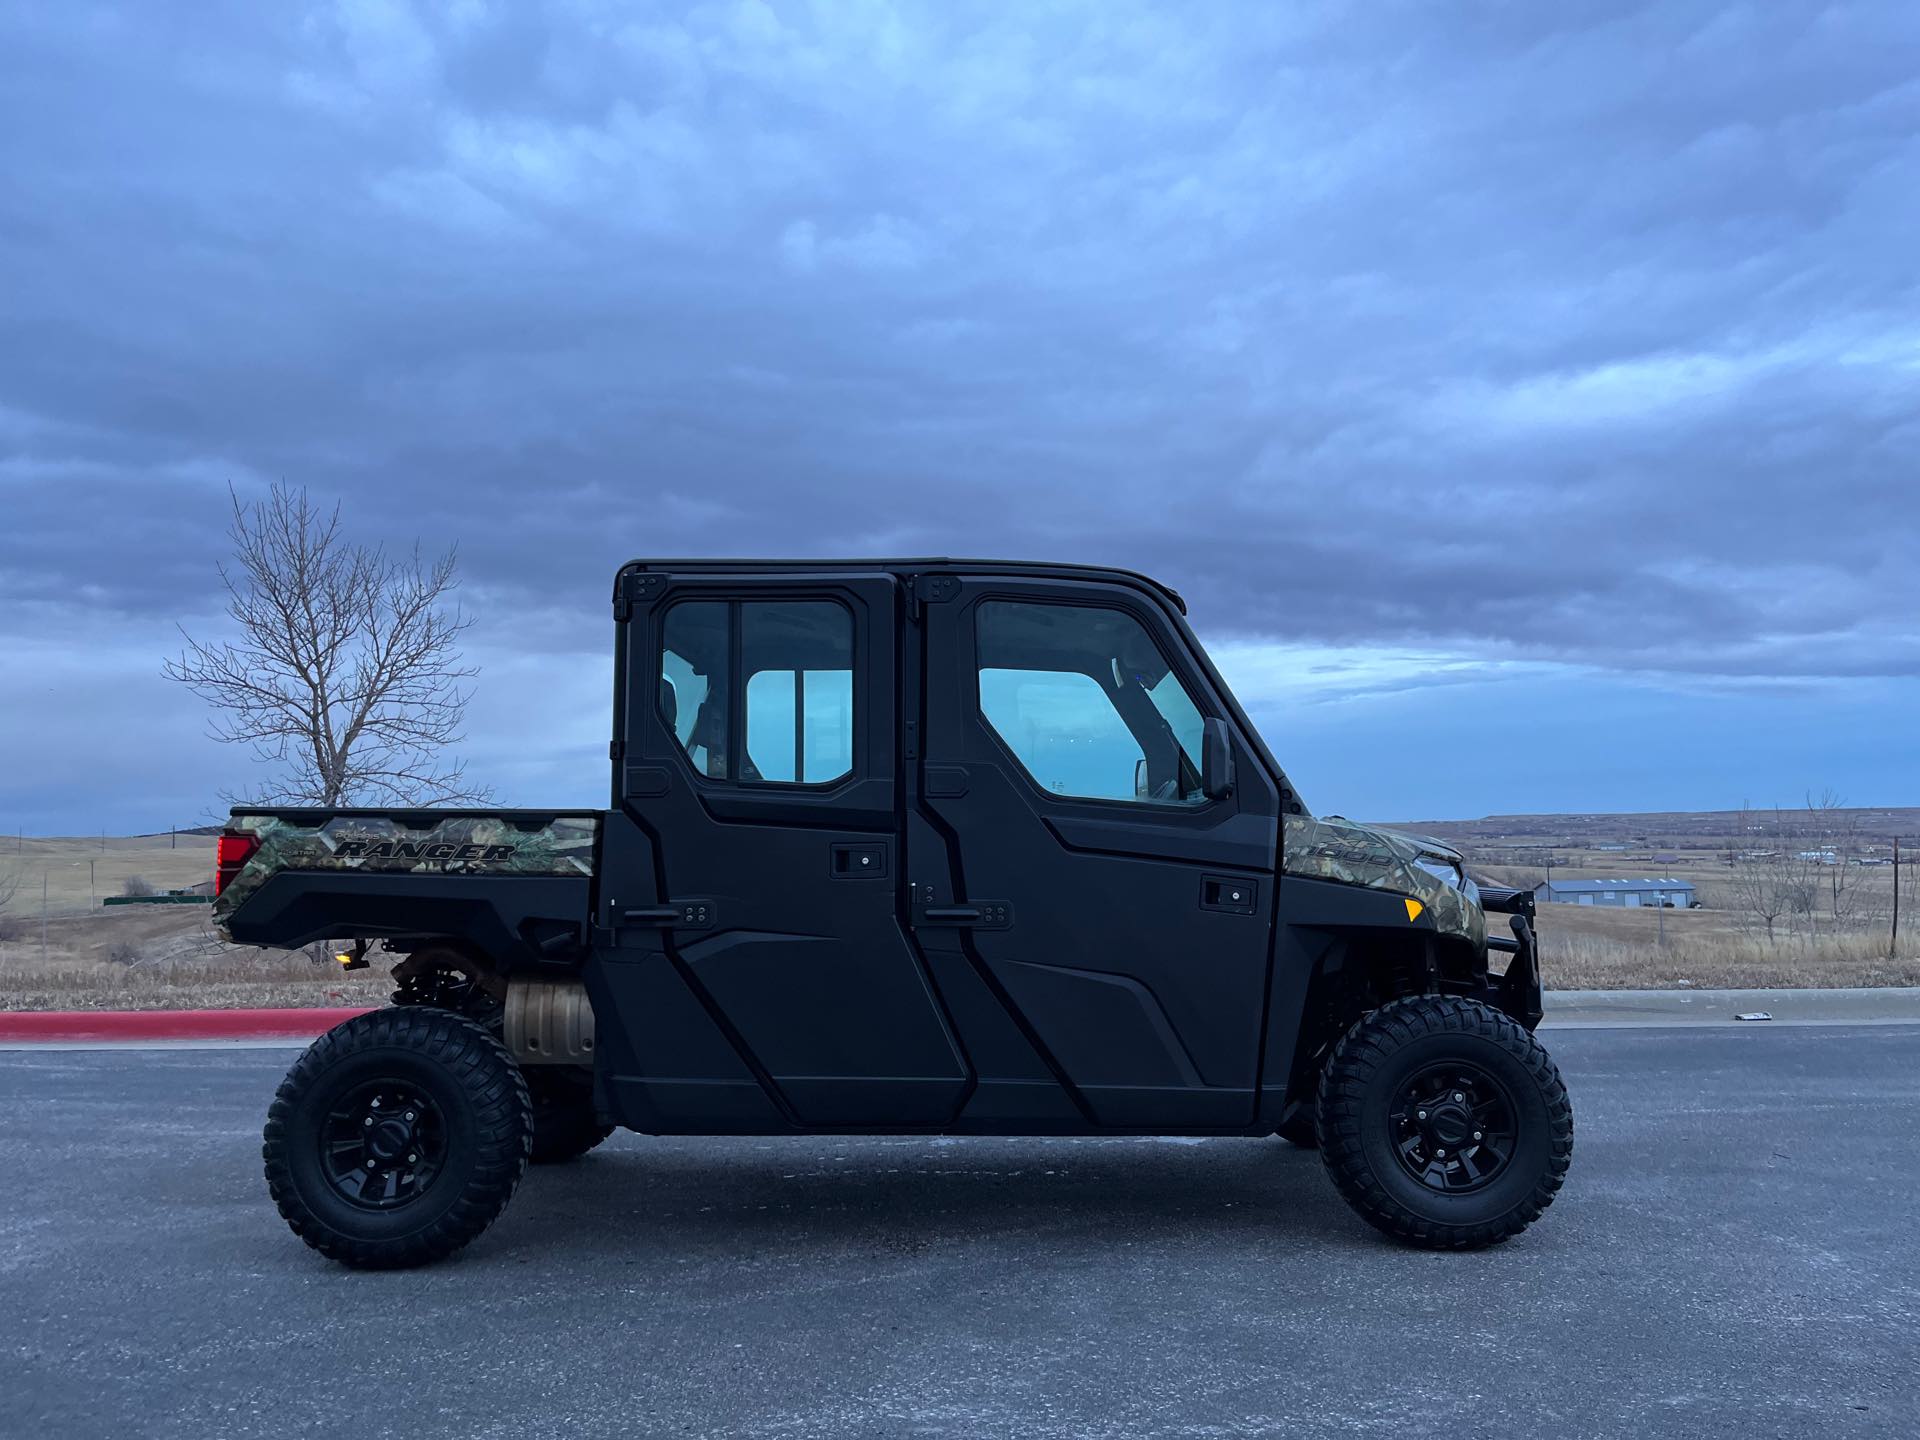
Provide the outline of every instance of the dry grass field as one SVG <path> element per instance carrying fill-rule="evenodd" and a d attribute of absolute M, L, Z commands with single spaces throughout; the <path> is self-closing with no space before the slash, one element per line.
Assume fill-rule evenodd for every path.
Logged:
<path fill-rule="evenodd" d="M 106 911 L 48 916 L 44 951 L 39 916 L 0 940 L 0 1009 L 81 1009 L 335 1006 L 383 1003 L 392 989 L 385 964 L 377 961 L 366 970 L 345 975 L 333 961 L 292 953 L 226 946 L 210 931 L 205 907 L 117 907 Z"/>
<path fill-rule="evenodd" d="M 1772 945 L 1742 927 L 1728 911 L 1668 911 L 1662 920 L 1661 912 L 1556 904 L 1540 907 L 1539 924 L 1544 980 L 1549 988 L 1799 987 L 1920 986 L 1920 939 L 1902 945 L 1900 959 L 1889 959 L 1886 929 L 1808 942 L 1784 939 Z"/>
<path fill-rule="evenodd" d="M 185 888 L 212 877 L 215 840 L 199 835 L 148 837 L 56 838 L 0 841 L 0 868 L 10 868 L 21 882 L 7 913 L 0 916 L 0 1009 L 216 1008 L 242 1006 L 324 1006 L 380 1003 L 392 989 L 383 963 L 351 974 L 302 953 L 270 952 L 224 945 L 211 931 L 206 906 L 100 906 L 99 897 L 121 894 L 128 878 L 139 877 L 157 890 Z"/>
<path fill-rule="evenodd" d="M 1705 908 L 1685 912 L 1548 904 L 1540 912 L 1545 982 L 1552 988 L 1920 985 L 1920 905 L 1910 903 L 1899 959 L 1887 958 L 1887 927 L 1877 920 L 1854 933 L 1768 943 L 1736 906 L 1727 859 L 1740 816 L 1716 815 L 1494 817 L 1468 822 L 1423 822 L 1405 827 L 1446 838 L 1466 851 L 1477 875 L 1494 884 L 1532 885 L 1544 877 L 1549 859 L 1555 878 L 1670 876 L 1693 881 Z M 226 946 L 208 929 L 207 910 L 198 906 L 99 906 L 135 876 L 159 890 L 191 886 L 212 874 L 214 840 L 201 835 L 0 840 L 0 872 L 10 867 L 21 883 L 9 912 L 0 916 L 0 1009 L 341 1005 L 380 1003 L 391 989 L 384 962 L 348 975 L 323 958 Z M 1920 837 L 1920 811 L 1858 811 L 1865 846 L 1882 845 L 1895 833 Z M 1891 907 L 1891 868 L 1852 871 L 1868 914 L 1881 915 Z M 43 944 L 42 879 L 46 894 Z"/>
<path fill-rule="evenodd" d="M 1846 866 L 1839 873 L 1858 921 L 1841 933 L 1823 932 L 1811 937 L 1781 933 L 1769 944 L 1762 923 L 1741 905 L 1732 857 L 1757 846 L 1815 846 L 1823 833 L 1844 832 L 1858 859 L 1890 859 L 1894 836 L 1903 836 L 1909 861 L 1920 857 L 1920 809 L 1839 810 L 1820 815 L 1724 812 L 1599 815 L 1496 816 L 1474 821 L 1418 822 L 1403 827 L 1437 836 L 1462 849 L 1477 877 L 1494 884 L 1532 887 L 1544 879 L 1671 878 L 1692 883 L 1703 908 L 1685 911 L 1543 904 L 1538 920 L 1546 984 L 1559 988 L 1618 988 L 1920 985 L 1920 903 L 1916 903 L 1916 871 L 1902 867 L 1905 915 L 1898 956 L 1888 957 L 1894 873 L 1890 865 Z M 1816 885 L 1831 882 L 1829 871 L 1812 869 Z"/>

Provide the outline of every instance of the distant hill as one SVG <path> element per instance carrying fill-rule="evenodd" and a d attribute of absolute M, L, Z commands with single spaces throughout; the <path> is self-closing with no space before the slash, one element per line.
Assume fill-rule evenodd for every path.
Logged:
<path fill-rule="evenodd" d="M 1738 809 L 1701 812 L 1656 812 L 1493 815 L 1475 819 L 1386 822 L 1397 828 L 1429 834 L 1467 848 L 1488 845 L 1509 848 L 1532 846 L 1587 850 L 1610 844 L 1656 849 L 1679 850 L 1721 846 L 1742 835 L 1743 817 Z M 1896 835 L 1909 843 L 1920 841 L 1920 807 L 1851 807 L 1822 813 L 1821 823 L 1836 828 L 1851 825 L 1863 845 L 1889 848 Z M 1774 812 L 1756 808 L 1750 822 L 1768 824 Z M 1811 819 L 1803 808 L 1783 809 L 1783 814 Z"/>

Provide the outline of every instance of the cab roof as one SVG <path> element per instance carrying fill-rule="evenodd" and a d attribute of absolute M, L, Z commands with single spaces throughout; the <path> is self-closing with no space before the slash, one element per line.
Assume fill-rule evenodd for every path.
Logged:
<path fill-rule="evenodd" d="M 1188 612 L 1183 597 L 1173 588 L 1145 574 L 1123 568 L 1061 562 L 940 557 L 903 557 L 846 559 L 813 557 L 800 559 L 699 557 L 635 559 L 624 564 L 615 578 L 615 594 L 619 593 L 620 577 L 630 572 L 816 574 L 867 570 L 904 574 L 948 570 L 1014 574 L 1033 577 L 1117 582 L 1151 590 L 1168 599 L 1183 616 Z"/>

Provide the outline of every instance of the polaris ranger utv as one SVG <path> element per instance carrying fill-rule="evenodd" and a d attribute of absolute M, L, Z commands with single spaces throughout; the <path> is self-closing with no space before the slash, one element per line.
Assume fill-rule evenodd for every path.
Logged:
<path fill-rule="evenodd" d="M 1550 1204 L 1570 1164 L 1573 1119 L 1559 1073 L 1532 1033 L 1542 1014 L 1530 893 L 1478 890 L 1445 844 L 1309 814 L 1188 626 L 1180 596 L 1140 574 L 1083 566 L 928 559 L 832 562 L 644 561 L 616 577 L 611 806 L 605 811 L 236 809 L 219 846 L 215 920 L 233 942 L 285 948 L 351 936 L 350 966 L 375 944 L 397 953 L 395 1004 L 340 1024 L 297 1060 L 270 1109 L 263 1151 L 272 1198 L 302 1240 L 350 1266 L 414 1265 L 456 1252 L 499 1215 L 530 1162 L 580 1156 L 620 1125 L 647 1134 L 1279 1135 L 1320 1149 L 1335 1185 L 1365 1220 L 1398 1239 L 1433 1248 L 1482 1247 L 1517 1235 Z M 1511 936 L 1487 935 L 1486 914 L 1505 916 Z"/>

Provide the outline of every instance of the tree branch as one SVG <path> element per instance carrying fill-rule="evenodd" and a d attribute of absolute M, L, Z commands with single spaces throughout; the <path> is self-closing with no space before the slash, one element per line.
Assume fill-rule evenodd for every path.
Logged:
<path fill-rule="evenodd" d="M 163 665 L 163 674 L 191 689 L 213 709 L 208 732 L 222 742 L 244 744 L 277 772 L 245 797 L 258 802 L 339 806 L 360 802 L 417 804 L 486 800 L 487 791 L 466 782 L 463 764 L 445 761 L 442 752 L 458 742 L 476 668 L 463 664 L 458 640 L 472 622 L 451 600 L 458 583 L 455 551 L 427 562 L 416 545 L 402 560 L 342 538 L 339 507 L 323 512 L 302 489 L 276 483 L 266 498 L 250 503 L 231 492 L 233 561 L 218 568 L 236 635 L 219 641 L 199 641 L 182 631 L 183 651 Z"/>

